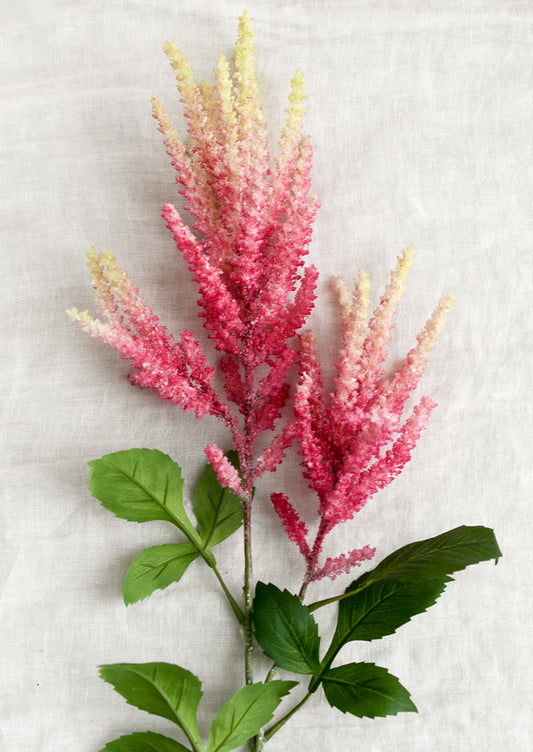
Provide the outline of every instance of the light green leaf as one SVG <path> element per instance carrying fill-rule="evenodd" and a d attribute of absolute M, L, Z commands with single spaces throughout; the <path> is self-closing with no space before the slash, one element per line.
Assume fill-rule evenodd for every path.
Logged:
<path fill-rule="evenodd" d="M 211 547 L 216 545 L 227 538 L 241 526 L 243 519 L 242 508 L 238 496 L 229 489 L 221 486 L 212 465 L 208 463 L 203 472 L 193 493 L 192 505 L 194 513 L 198 522 L 198 529 L 203 546 Z M 233 465 L 237 466 L 237 453 L 233 451 L 226 455 Z"/>
<path fill-rule="evenodd" d="M 137 732 L 127 735 L 122 736 L 112 742 L 108 742 L 101 752 L 191 752 L 179 742 L 157 733 L 148 731 L 146 732 Z"/>
<path fill-rule="evenodd" d="M 123 587 L 124 601 L 128 605 L 143 599 L 150 595 L 157 589 L 163 589 L 175 582 L 179 581 L 188 567 L 199 555 L 198 549 L 193 544 L 165 544 L 145 549 L 136 556 L 127 571 Z"/>
<path fill-rule="evenodd" d="M 100 674 L 103 679 L 113 685 L 116 691 L 124 697 L 128 703 L 145 711 L 172 721 L 182 729 L 196 752 L 203 750 L 196 719 L 197 708 L 202 695 L 200 680 L 190 672 L 176 665 L 161 662 L 142 664 L 114 664 L 100 667 Z"/>
<path fill-rule="evenodd" d="M 385 669 L 372 663 L 352 663 L 328 670 L 324 675 L 322 681 L 327 700 L 332 707 L 359 717 L 382 717 L 390 715 L 395 715 L 399 712 L 417 712 L 416 706 L 411 702 L 409 692 L 400 684 L 399 680 Z"/>
<path fill-rule="evenodd" d="M 220 708 L 212 724 L 207 748 L 207 752 L 228 752 L 243 744 L 248 740 L 258 734 L 262 727 L 271 720 L 274 712 L 283 697 L 295 686 L 296 682 L 275 680 L 267 683 L 259 683 L 245 686 Z"/>
<path fill-rule="evenodd" d="M 155 520 L 163 520 L 171 522 L 187 535 L 192 542 L 199 541 L 198 535 L 187 516 L 184 508 L 182 495 L 183 481 L 180 468 L 169 456 L 157 450 L 145 449 L 131 449 L 106 455 L 101 458 L 90 462 L 89 490 L 106 508 L 117 516 L 130 521 L 143 522 Z"/>
<path fill-rule="evenodd" d="M 258 582 L 253 607 L 253 617 L 256 638 L 265 653 L 282 668 L 302 674 L 312 674 L 317 670 L 319 662 L 319 647 L 320 641 L 317 624 L 307 608 L 300 601 L 298 597 L 285 590 L 281 591 L 275 585 Z"/>

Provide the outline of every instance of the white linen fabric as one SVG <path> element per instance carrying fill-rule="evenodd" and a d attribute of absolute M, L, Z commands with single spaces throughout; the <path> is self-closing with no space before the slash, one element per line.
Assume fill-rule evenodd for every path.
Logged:
<path fill-rule="evenodd" d="M 272 752 L 294 749 L 381 752 L 529 752 L 531 748 L 531 537 L 532 205 L 533 5 L 527 0 L 247 0 L 255 24 L 257 70 L 274 145 L 282 125 L 289 80 L 298 65 L 305 72 L 307 97 L 306 129 L 314 145 L 313 186 L 321 201 L 309 258 L 321 271 L 318 301 L 310 322 L 317 334 L 327 380 L 332 378 L 339 342 L 338 320 L 327 280 L 334 273 L 349 281 L 361 265 L 370 272 L 377 300 L 400 249 L 413 243 L 417 257 L 400 310 L 391 351 L 393 362 L 406 352 L 442 293 L 453 291 L 457 300 L 417 394 L 433 394 L 439 403 L 406 470 L 353 520 L 329 535 L 328 556 L 367 544 L 377 547 L 376 561 L 402 545 L 469 523 L 494 527 L 504 555 L 497 567 L 488 562 L 460 573 L 435 606 L 387 639 L 345 647 L 343 661 L 367 660 L 388 667 L 411 692 L 419 713 L 364 720 L 330 709 L 320 691 L 267 745 Z M 87 492 L 87 460 L 134 446 L 159 448 L 182 464 L 188 495 L 203 464 L 203 446 L 214 441 L 229 449 L 227 433 L 212 419 L 198 419 L 127 383 L 127 366 L 111 349 L 86 337 L 63 313 L 70 305 L 95 310 L 83 258 L 88 247 L 112 248 L 163 322 L 174 332 L 187 325 L 203 338 L 194 283 L 159 215 L 162 203 L 179 200 L 172 170 L 149 111 L 152 94 L 164 102 L 183 132 L 183 119 L 173 77 L 161 49 L 161 34 L 179 42 L 199 78 L 209 77 L 220 51 L 231 57 L 242 3 L 235 0 L 60 0 L 47 4 L 28 1 L 3 10 L 0 54 L 2 291 L 2 421 L 1 674 L 0 747 L 7 752 L 95 752 L 121 734 L 149 729 L 173 736 L 173 724 L 130 707 L 97 674 L 99 663 L 169 661 L 185 666 L 203 679 L 200 728 L 205 736 L 217 708 L 242 685 L 241 642 L 230 612 L 210 571 L 196 563 L 178 584 L 126 609 L 121 600 L 121 581 L 130 560 L 144 547 L 174 540 L 165 523 L 138 525 L 113 518 Z M 302 480 L 296 451 L 279 472 L 261 480 L 256 497 L 254 543 L 255 577 L 298 591 L 304 562 L 283 532 L 269 501 L 270 491 L 286 491 L 311 522 L 317 499 Z M 218 548 L 219 567 L 238 594 L 243 560 L 239 534 Z M 310 587 L 311 601 L 341 591 L 354 575 Z M 317 612 L 324 635 L 332 634 L 334 609 Z M 268 663 L 257 659 L 257 678 L 262 679 Z"/>

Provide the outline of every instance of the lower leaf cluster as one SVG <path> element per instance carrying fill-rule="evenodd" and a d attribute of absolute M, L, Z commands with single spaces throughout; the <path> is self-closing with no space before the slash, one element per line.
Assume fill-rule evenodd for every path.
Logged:
<path fill-rule="evenodd" d="M 321 686 L 330 705 L 343 713 L 372 718 L 417 710 L 408 692 L 387 669 L 365 661 L 332 666 L 339 653 L 348 642 L 376 640 L 390 634 L 435 603 L 451 580 L 451 574 L 472 564 L 502 556 L 492 530 L 486 528 L 461 526 L 438 536 L 404 546 L 353 582 L 342 594 L 305 606 L 297 596 L 272 584 L 257 583 L 253 608 L 253 625 L 256 640 L 275 666 L 309 678 L 307 697 L 264 734 L 268 738 Z M 186 512 L 182 496 L 183 483 L 180 467 L 158 450 L 134 449 L 112 454 L 91 462 L 90 489 L 106 508 L 125 519 L 140 522 L 164 520 L 174 524 L 189 541 L 150 547 L 136 556 L 126 574 L 124 585 L 124 601 L 129 605 L 179 580 L 192 562 L 200 558 L 214 570 L 240 623 L 244 624 L 244 614 L 223 583 L 211 549 L 241 527 L 243 516 L 238 496 L 220 485 L 212 467 L 207 465 L 195 489 L 192 504 L 197 524 L 193 525 Z M 201 680 L 186 669 L 167 663 L 113 664 L 101 667 L 101 674 L 131 705 L 174 722 L 186 736 L 187 745 L 152 731 L 131 733 L 108 743 L 102 752 L 229 752 L 259 734 L 272 718 L 277 706 L 298 682 L 271 679 L 272 672 L 264 683 L 247 684 L 220 708 L 211 725 L 208 741 L 205 748 L 197 724 L 197 712 L 202 695 Z M 321 659 L 319 630 L 313 614 L 314 610 L 338 602 L 337 626 L 330 644 Z M 236 455 L 227 456 L 236 466 Z"/>
<path fill-rule="evenodd" d="M 407 690 L 387 670 L 372 663 L 352 663 L 332 668 L 332 663 L 345 644 L 356 640 L 371 641 L 392 634 L 402 625 L 434 604 L 452 578 L 450 574 L 472 564 L 501 556 L 493 531 L 487 528 L 462 526 L 438 536 L 405 546 L 384 559 L 375 569 L 364 574 L 350 585 L 343 594 L 306 606 L 297 597 L 270 584 L 258 583 L 253 614 L 256 638 L 264 651 L 279 667 L 303 674 L 312 674 L 308 689 L 311 694 L 321 685 L 331 706 L 359 717 L 387 716 L 416 709 Z M 320 638 L 312 611 L 338 601 L 339 606 L 336 630 L 323 659 L 319 660 Z"/>

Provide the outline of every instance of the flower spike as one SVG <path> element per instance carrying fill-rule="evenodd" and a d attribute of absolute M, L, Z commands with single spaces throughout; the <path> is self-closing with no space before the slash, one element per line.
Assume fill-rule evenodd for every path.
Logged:
<path fill-rule="evenodd" d="M 173 205 L 166 202 L 161 213 L 197 282 L 204 326 L 220 357 L 227 403 L 215 393 L 210 380 L 214 373 L 193 334 L 184 331 L 176 342 L 160 323 L 111 253 L 90 252 L 92 283 L 106 322 L 71 308 L 70 316 L 92 336 L 111 344 L 134 366 L 129 379 L 136 385 L 153 388 L 159 396 L 198 414 L 210 414 L 222 419 L 231 431 L 242 468 L 247 468 L 243 492 L 250 493 L 250 484 L 262 471 L 274 469 L 295 434 L 286 427 L 274 436 L 258 461 L 255 457 L 255 443 L 262 432 L 275 430 L 289 393 L 287 374 L 297 355 L 292 341 L 314 305 L 317 270 L 304 264 L 318 203 L 310 194 L 311 146 L 302 129 L 304 91 L 303 74 L 298 70 L 291 83 L 286 123 L 279 142 L 280 153 L 274 162 L 269 155 L 266 120 L 256 79 L 252 22 L 246 11 L 240 18 L 233 66 L 221 55 L 216 63 L 214 83 L 198 83 L 183 51 L 176 43 L 166 40 L 162 45 L 173 71 L 184 110 L 188 140 L 182 140 L 161 102 L 152 99 L 152 112 L 177 175 L 179 190 L 194 221 L 189 228 Z M 236 479 L 212 447 L 210 452 L 220 478 L 236 489 Z"/>
<path fill-rule="evenodd" d="M 390 483 L 403 469 L 435 404 L 431 397 L 423 397 L 407 419 L 401 423 L 405 403 L 419 381 L 428 357 L 453 303 L 451 295 L 443 298 L 417 339 L 417 343 L 393 377 L 387 379 L 382 368 L 395 310 L 401 296 L 414 255 L 410 248 L 400 255 L 388 286 L 371 320 L 367 322 L 370 284 L 368 275 L 362 270 L 356 278 L 352 296 L 340 279 L 333 283 L 339 301 L 343 335 L 343 345 L 340 355 L 333 393 L 328 404 L 325 399 L 320 368 L 311 331 L 301 335 L 300 378 L 295 397 L 296 430 L 303 460 L 304 475 L 318 495 L 321 522 L 313 543 L 309 542 L 292 509 L 280 494 L 273 496 L 274 506 L 290 539 L 297 543 L 306 561 L 305 583 L 327 576 L 332 578 L 372 557 L 375 550 L 367 546 L 319 564 L 324 538 L 335 526 L 352 518 L 378 490 Z"/>

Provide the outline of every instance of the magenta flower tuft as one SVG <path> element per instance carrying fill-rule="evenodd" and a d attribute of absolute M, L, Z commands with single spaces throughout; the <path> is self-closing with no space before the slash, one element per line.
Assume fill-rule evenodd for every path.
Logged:
<path fill-rule="evenodd" d="M 333 577 L 372 557 L 374 550 L 368 547 L 328 560 L 322 568 L 318 563 L 325 536 L 338 524 L 350 520 L 366 503 L 368 499 L 398 475 L 406 464 L 435 403 L 430 397 L 423 397 L 406 420 L 402 418 L 405 404 L 420 379 L 430 350 L 434 345 L 453 302 L 452 296 L 443 298 L 401 366 L 393 377 L 387 377 L 383 368 L 395 310 L 401 297 L 414 254 L 410 248 L 401 254 L 384 294 L 371 319 L 367 321 L 369 302 L 369 279 L 364 271 L 359 272 L 352 297 L 341 280 L 336 280 L 334 284 L 340 302 L 343 336 L 343 346 L 339 360 L 333 393 L 326 404 L 320 367 L 311 331 L 301 335 L 300 378 L 295 397 L 296 429 L 303 459 L 304 474 L 319 497 L 320 525 L 313 544 L 309 545 L 295 512 L 276 496 L 274 505 L 290 539 L 297 543 L 307 562 L 306 583 L 326 576 Z"/>

